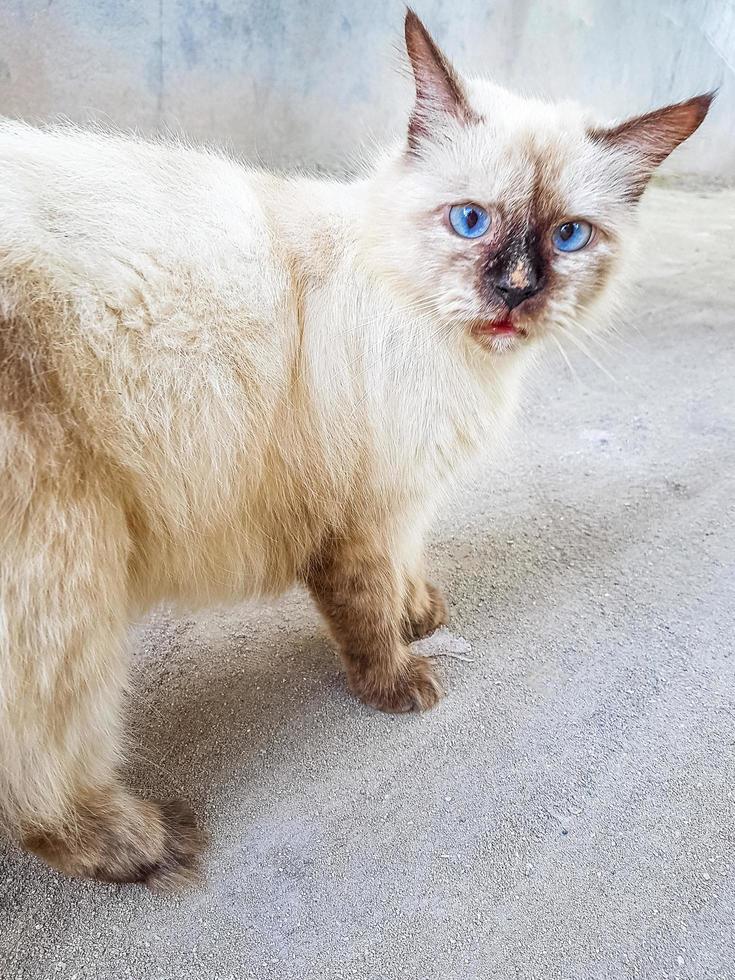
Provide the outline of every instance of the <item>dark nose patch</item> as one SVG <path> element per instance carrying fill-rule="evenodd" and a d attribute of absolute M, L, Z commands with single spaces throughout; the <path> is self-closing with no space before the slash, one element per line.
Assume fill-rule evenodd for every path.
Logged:
<path fill-rule="evenodd" d="M 534 277 L 527 277 L 523 286 L 519 287 L 512 286 L 508 281 L 502 280 L 495 283 L 495 291 L 500 294 L 504 301 L 511 310 L 518 306 L 526 299 L 538 292 L 539 288 L 538 284 Z"/>
<path fill-rule="evenodd" d="M 495 294 L 501 298 L 511 311 L 527 299 L 539 292 L 543 286 L 543 281 L 540 260 L 535 248 L 532 236 L 527 234 L 511 241 L 497 253 L 489 264 L 487 270 L 487 279 Z"/>

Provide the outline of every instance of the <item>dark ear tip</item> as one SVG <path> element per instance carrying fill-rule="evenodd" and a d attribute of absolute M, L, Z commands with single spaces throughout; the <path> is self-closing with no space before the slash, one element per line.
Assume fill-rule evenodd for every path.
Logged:
<path fill-rule="evenodd" d="M 416 34 L 426 35 L 426 30 L 421 20 L 411 7 L 407 5 L 404 23 L 405 36 L 407 45 Z"/>
<path fill-rule="evenodd" d="M 693 97 L 690 102 L 697 104 L 705 111 L 708 110 L 718 94 L 719 89 L 714 89 Z"/>
<path fill-rule="evenodd" d="M 685 104 L 693 108 L 695 112 L 696 118 L 694 129 L 698 128 L 704 120 L 708 113 L 710 108 L 718 93 L 717 88 L 708 92 L 695 96 L 688 100 Z"/>
<path fill-rule="evenodd" d="M 719 88 L 715 88 L 694 98 L 699 102 L 704 119 L 704 117 L 710 109 L 712 104 L 718 96 L 719 92 Z"/>

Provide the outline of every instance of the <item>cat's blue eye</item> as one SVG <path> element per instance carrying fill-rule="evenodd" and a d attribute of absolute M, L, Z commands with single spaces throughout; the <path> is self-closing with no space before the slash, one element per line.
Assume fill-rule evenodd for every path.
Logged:
<path fill-rule="evenodd" d="M 452 206 L 449 211 L 449 220 L 455 232 L 463 238 L 478 238 L 485 234 L 489 228 L 491 223 L 490 216 L 485 209 L 476 204 L 469 203 Z"/>
<path fill-rule="evenodd" d="M 555 247 L 561 251 L 566 252 L 578 251 L 586 246 L 591 239 L 593 230 L 592 225 L 584 221 L 568 221 L 556 228 L 552 237 Z"/>

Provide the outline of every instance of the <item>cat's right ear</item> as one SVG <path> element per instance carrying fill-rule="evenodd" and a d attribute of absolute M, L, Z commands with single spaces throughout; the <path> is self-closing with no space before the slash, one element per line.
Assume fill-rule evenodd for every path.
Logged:
<path fill-rule="evenodd" d="M 658 109 L 622 122 L 610 128 L 594 128 L 588 135 L 599 145 L 615 148 L 624 152 L 629 162 L 627 196 L 632 200 L 638 200 L 654 171 L 669 155 L 678 146 L 692 135 L 704 120 L 715 96 L 716 92 L 709 92 L 684 101 Z"/>
<path fill-rule="evenodd" d="M 409 7 L 405 20 L 405 41 L 415 80 L 416 98 L 408 129 L 408 143 L 410 152 L 417 153 L 423 141 L 430 139 L 440 133 L 448 120 L 454 119 L 465 123 L 477 120 L 477 116 L 470 106 L 461 82 L 448 60 L 437 46 L 417 15 Z"/>

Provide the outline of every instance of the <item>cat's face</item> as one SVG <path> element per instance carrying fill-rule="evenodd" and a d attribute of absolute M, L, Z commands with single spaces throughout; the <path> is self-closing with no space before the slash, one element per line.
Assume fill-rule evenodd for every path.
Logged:
<path fill-rule="evenodd" d="M 702 96 L 607 129 L 592 126 L 585 113 L 573 104 L 553 105 L 518 97 L 483 80 L 460 80 L 417 18 L 409 11 L 406 20 L 406 43 L 416 82 L 417 99 L 409 126 L 407 150 L 390 176 L 389 203 L 383 198 L 383 246 L 388 274 L 416 306 L 457 327 L 488 351 L 504 353 L 554 330 L 563 332 L 608 297 L 633 231 L 634 207 L 654 168 L 703 121 L 712 97 Z"/>

